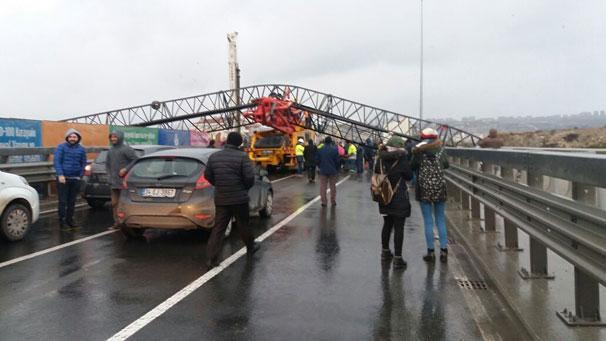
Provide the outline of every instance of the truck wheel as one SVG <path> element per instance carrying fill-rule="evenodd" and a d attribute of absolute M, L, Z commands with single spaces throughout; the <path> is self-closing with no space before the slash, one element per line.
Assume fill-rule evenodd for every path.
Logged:
<path fill-rule="evenodd" d="M 270 190 L 267 195 L 265 206 L 259 213 L 259 215 L 263 218 L 267 218 L 271 216 L 273 212 L 273 194 Z"/>
<path fill-rule="evenodd" d="M 145 231 L 145 229 L 141 228 L 130 228 L 124 226 L 120 228 L 125 237 L 130 240 L 131 239 L 141 239 Z"/>
<path fill-rule="evenodd" d="M 8 206 L 2 215 L 0 222 L 0 227 L 3 237 L 10 241 L 15 241 L 23 239 L 27 232 L 29 231 L 31 223 L 31 211 L 24 205 L 15 203 Z"/>

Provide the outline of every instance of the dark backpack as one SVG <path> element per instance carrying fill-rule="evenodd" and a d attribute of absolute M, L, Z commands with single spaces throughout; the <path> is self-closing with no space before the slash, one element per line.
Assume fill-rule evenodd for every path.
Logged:
<path fill-rule="evenodd" d="M 425 153 L 421 153 L 421 158 L 418 173 L 417 185 L 418 197 L 421 201 L 434 202 L 446 201 L 446 183 L 441 162 L 442 150 L 434 155 Z"/>
<path fill-rule="evenodd" d="M 379 166 L 380 174 L 373 174 L 371 178 L 371 192 L 372 200 L 377 202 L 384 206 L 389 204 L 392 200 L 394 195 L 398 189 L 401 179 L 399 180 L 395 186 L 392 186 L 387 174 L 384 170 L 382 161 L 383 160 L 379 159 Z M 393 170 L 397 165 L 399 160 L 397 160 L 392 166 L 390 170 Z"/>

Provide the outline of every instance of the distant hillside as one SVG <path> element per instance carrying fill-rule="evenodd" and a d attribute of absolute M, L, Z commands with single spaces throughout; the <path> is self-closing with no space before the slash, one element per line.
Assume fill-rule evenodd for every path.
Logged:
<path fill-rule="evenodd" d="M 528 147 L 559 148 L 606 148 L 606 127 L 602 128 L 568 129 L 546 131 L 542 130 L 532 132 L 514 133 L 508 133 L 504 132 L 500 134 L 504 141 L 505 146 Z"/>

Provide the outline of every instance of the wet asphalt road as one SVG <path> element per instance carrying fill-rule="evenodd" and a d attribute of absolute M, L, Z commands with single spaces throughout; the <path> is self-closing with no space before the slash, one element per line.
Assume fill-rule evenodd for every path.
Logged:
<path fill-rule="evenodd" d="M 455 280 L 455 275 L 473 278 L 480 276 L 465 259 L 464 251 L 452 246 L 451 263 L 428 266 L 420 258 L 425 249 L 419 210 L 415 202 L 413 215 L 406 224 L 404 255 L 409 264 L 404 272 L 380 264 L 380 219 L 376 205 L 368 197 L 368 179 L 353 177 L 338 187 L 338 207 L 322 209 L 317 201 L 262 243 L 262 248 L 252 260 L 242 257 L 182 301 L 134 334 L 133 340 L 216 340 L 231 339 L 278 340 L 288 339 L 349 340 L 366 339 L 423 340 L 480 339 L 488 335 L 515 336 L 519 331 L 490 290 L 463 295 Z M 112 336 L 206 272 L 205 246 L 208 235 L 201 231 L 146 231 L 145 240 L 127 241 L 118 231 L 21 262 L 0 268 L 0 340 L 103 340 Z M 17 243 L 0 242 L 0 263 L 76 239 L 106 231 L 111 222 L 109 209 L 78 212 L 83 227 L 80 231 L 60 232 L 53 217 L 43 218 L 24 241 Z M 258 236 L 317 196 L 319 186 L 294 177 L 275 183 L 274 215 L 269 219 L 252 218 L 253 229 Z M 225 245 L 224 259 L 240 249 L 242 245 L 235 232 Z M 473 304 L 475 297 L 486 306 L 483 311 Z"/>

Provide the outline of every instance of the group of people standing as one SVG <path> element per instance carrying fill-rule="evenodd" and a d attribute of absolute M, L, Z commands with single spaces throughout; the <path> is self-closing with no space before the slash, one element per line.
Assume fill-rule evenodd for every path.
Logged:
<path fill-rule="evenodd" d="M 338 158 L 337 167 L 337 172 L 342 171 L 360 174 L 364 173 L 364 165 L 368 163 L 368 169 L 372 171 L 374 163 L 376 145 L 369 137 L 366 141 L 365 146 L 348 143 L 344 144 L 340 142 L 332 144 L 336 149 Z M 318 145 L 314 143 L 313 139 L 309 139 L 306 144 L 302 138 L 299 138 L 295 150 L 297 165 L 296 174 L 301 177 L 306 171 L 309 183 L 315 182 L 315 178 L 317 170 L 317 164 L 316 155 L 319 149 L 325 145 L 324 141 Z"/>
<path fill-rule="evenodd" d="M 420 205 L 423 217 L 427 252 L 422 258 L 427 262 L 435 262 L 436 256 L 434 238 L 434 222 L 438 229 L 440 253 L 439 258 L 441 262 L 447 262 L 448 252 L 448 246 L 445 219 L 446 187 L 443 170 L 449 167 L 446 154 L 436 130 L 427 128 L 422 131 L 421 142 L 414 146 L 406 143 L 401 137 L 395 136 L 391 137 L 385 145 L 380 146 L 374 169 L 375 174 L 386 174 L 387 178 L 393 189 L 393 194 L 389 203 L 379 203 L 379 211 L 383 218 L 383 224 L 381 236 L 382 245 L 381 260 L 386 261 L 393 261 L 394 268 L 403 268 L 407 265 L 402 256 L 405 220 L 411 215 L 411 206 L 406 182 L 413 180 L 415 188 L 415 196 Z M 389 245 L 392 232 L 394 236 L 394 247 L 392 252 Z"/>
<path fill-rule="evenodd" d="M 79 225 L 74 218 L 75 204 L 81 188 L 81 180 L 84 174 L 87 163 L 86 149 L 80 144 L 82 136 L 76 129 L 70 128 L 65 135 L 65 142 L 58 145 L 55 151 L 53 160 L 57 178 L 58 206 L 59 225 L 62 230 L 77 229 Z M 111 190 L 111 200 L 114 222 L 113 228 L 117 228 L 117 210 L 120 193 L 122 187 L 123 177 L 126 173 L 128 166 L 138 158 L 135 151 L 129 146 L 124 143 L 124 134 L 119 131 L 114 131 L 109 134 L 110 147 L 106 161 L 106 169 Z"/>

